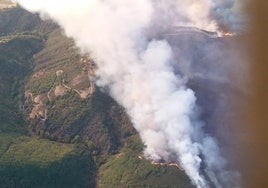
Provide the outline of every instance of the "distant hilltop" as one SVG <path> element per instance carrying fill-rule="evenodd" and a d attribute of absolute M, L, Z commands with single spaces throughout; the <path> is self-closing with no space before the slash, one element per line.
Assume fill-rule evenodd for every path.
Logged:
<path fill-rule="evenodd" d="M 17 3 L 14 3 L 9 0 L 0 0 L 0 9 L 4 9 L 16 7 L 17 5 Z"/>

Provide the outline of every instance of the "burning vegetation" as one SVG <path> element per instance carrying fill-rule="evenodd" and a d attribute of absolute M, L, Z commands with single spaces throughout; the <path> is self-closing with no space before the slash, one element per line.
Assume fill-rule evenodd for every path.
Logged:
<path fill-rule="evenodd" d="M 184 171 L 184 169 L 183 168 L 178 165 L 180 164 L 173 162 L 175 163 L 171 162 L 163 162 L 151 161 L 151 164 L 157 166 L 164 166 L 171 167 L 175 167 L 182 171 Z M 144 158 L 141 154 L 140 156 L 139 154 L 138 159 L 143 160 L 144 160 Z"/>

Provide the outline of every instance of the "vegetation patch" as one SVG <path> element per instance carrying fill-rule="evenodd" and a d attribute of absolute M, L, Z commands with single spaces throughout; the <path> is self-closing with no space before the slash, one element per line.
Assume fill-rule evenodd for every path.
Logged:
<path fill-rule="evenodd" d="M 71 144 L 64 144 L 36 138 L 32 138 L 24 136 L 8 135 L 7 134 L 3 135 L 1 133 L 0 138 L 0 187 L 14 188 L 18 187 L 23 188 L 36 187 L 45 187 L 43 188 L 52 187 L 52 188 L 63 187 L 77 188 L 90 187 L 94 186 L 94 182 L 95 166 L 90 154 L 83 149 Z"/>
<path fill-rule="evenodd" d="M 0 132 L 16 132 L 25 133 L 26 129 L 25 122 L 19 108 L 21 106 L 23 98 L 23 86 L 25 82 L 27 74 L 31 71 L 33 61 L 32 57 L 34 53 L 38 52 L 43 46 L 42 40 L 30 38 L 24 39 L 20 38 L 15 38 L 5 43 L 0 43 L 0 81 L 1 79 L 0 88 L 0 123 Z"/>
<path fill-rule="evenodd" d="M 178 168 L 174 166 L 157 165 L 153 165 L 150 161 L 140 157 L 142 149 L 142 144 L 137 134 L 136 136 L 130 137 L 125 146 L 121 149 L 119 153 L 110 157 L 106 163 L 100 167 L 98 175 L 98 187 L 103 188 L 109 187 L 110 188 L 125 187 L 130 188 L 143 187 L 166 188 L 192 188 L 189 178 L 185 174 L 185 173 Z"/>
<path fill-rule="evenodd" d="M 61 159 L 67 154 L 74 150 L 74 146 L 70 144 L 63 144 L 55 142 L 52 142 L 44 139 L 32 138 L 24 136 L 21 136 L 14 139 L 12 139 L 12 144 L 10 144 L 8 149 L 1 156 L 0 160 L 5 163 L 8 162 L 24 164 L 34 164 L 45 165 L 50 163 L 54 161 L 57 161 Z"/>

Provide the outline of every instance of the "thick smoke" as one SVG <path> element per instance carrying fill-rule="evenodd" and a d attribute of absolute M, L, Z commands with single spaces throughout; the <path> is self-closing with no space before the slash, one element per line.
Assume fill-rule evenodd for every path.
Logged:
<path fill-rule="evenodd" d="M 64 30 L 67 36 L 72 37 L 83 53 L 88 53 L 95 61 L 98 67 L 96 74 L 98 86 L 108 88 L 111 96 L 120 104 L 125 107 L 142 139 L 146 147 L 144 153 L 147 158 L 157 161 L 161 160 L 177 162 L 182 166 L 194 185 L 200 188 L 211 187 L 239 187 L 235 181 L 235 173 L 227 170 L 227 162 L 222 156 L 216 139 L 202 131 L 204 124 L 199 120 L 195 92 L 187 87 L 187 74 L 176 73 L 174 64 L 180 64 L 177 60 L 174 48 L 162 34 L 169 31 L 174 26 L 193 27 L 207 31 L 220 32 L 226 30 L 238 32 L 240 23 L 236 15 L 236 2 L 229 0 L 185 0 L 181 1 L 171 0 L 60 0 L 16 0 L 20 5 L 30 11 L 40 13 L 43 18 L 50 18 L 57 22 Z"/>

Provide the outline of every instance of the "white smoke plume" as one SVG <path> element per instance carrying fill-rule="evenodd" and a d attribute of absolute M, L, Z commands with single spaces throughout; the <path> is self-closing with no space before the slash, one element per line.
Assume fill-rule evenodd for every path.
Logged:
<path fill-rule="evenodd" d="M 154 160 L 176 161 L 182 166 L 194 185 L 199 188 L 214 187 L 239 187 L 233 180 L 235 173 L 227 170 L 227 162 L 222 156 L 216 140 L 202 131 L 204 125 L 198 118 L 195 92 L 186 86 L 187 78 L 175 74 L 174 65 L 181 62 L 175 62 L 174 51 L 171 45 L 164 38 L 160 40 L 156 37 L 173 26 L 189 26 L 209 31 L 219 32 L 227 29 L 233 31 L 237 30 L 238 21 L 236 17 L 235 2 L 231 0 L 154 0 L 43 0 L 16 0 L 20 5 L 30 11 L 40 13 L 42 17 L 52 19 L 62 27 L 68 37 L 72 37 L 82 52 L 90 54 L 99 68 L 96 73 L 98 78 L 96 82 L 98 86 L 108 88 L 111 96 L 127 110 L 136 129 L 139 133 L 146 147 L 144 153 L 147 158 Z"/>

